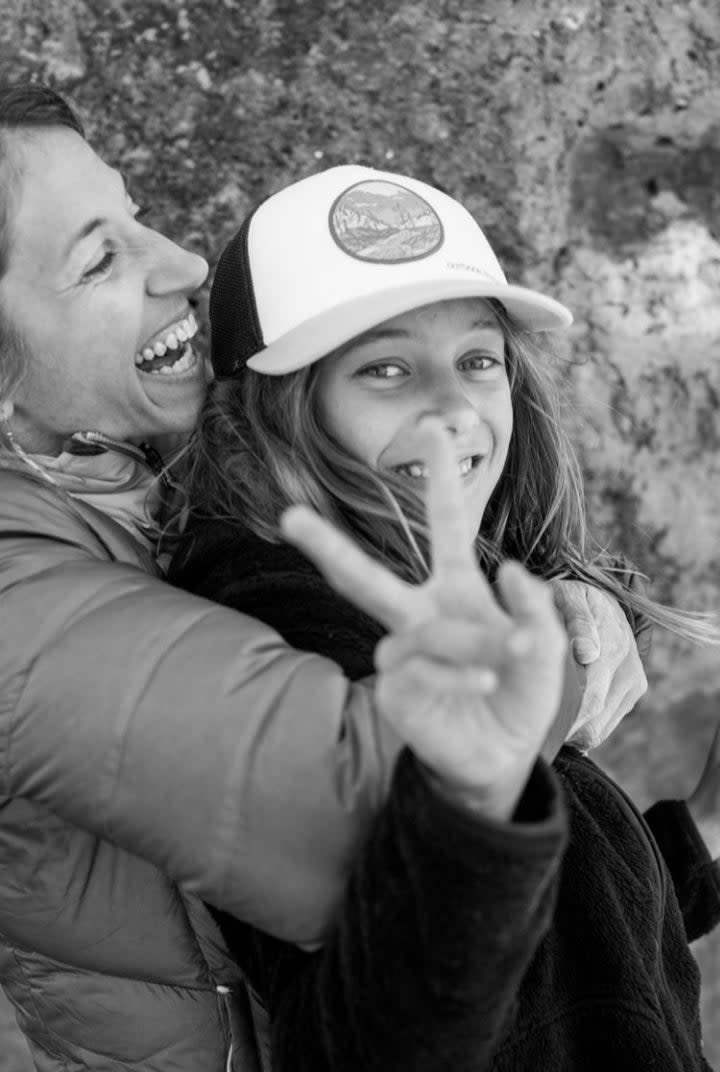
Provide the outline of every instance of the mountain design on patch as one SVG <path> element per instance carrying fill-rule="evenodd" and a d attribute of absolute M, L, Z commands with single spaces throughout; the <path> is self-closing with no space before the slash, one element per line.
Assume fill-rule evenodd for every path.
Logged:
<path fill-rule="evenodd" d="M 329 225 L 332 236 L 338 246 L 347 254 L 359 260 L 381 263 L 402 263 L 421 259 L 435 252 L 442 245 L 444 236 L 440 218 L 428 202 L 408 188 L 386 180 L 366 180 L 345 190 L 336 200 L 330 212 Z"/>

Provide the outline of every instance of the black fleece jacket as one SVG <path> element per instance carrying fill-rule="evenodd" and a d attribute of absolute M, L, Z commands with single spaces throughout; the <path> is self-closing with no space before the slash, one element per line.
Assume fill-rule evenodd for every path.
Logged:
<path fill-rule="evenodd" d="M 622 791 L 588 759 L 565 747 L 550 769 L 538 762 L 511 823 L 495 823 L 474 818 L 434 796 L 408 751 L 400 756 L 389 797 L 353 870 L 341 916 L 331 939 L 319 953 L 304 954 L 219 913 L 218 918 L 248 977 L 271 1011 L 273 1068 L 279 1072 L 391 1072 L 568 1070 L 704 1070 L 699 1025 L 699 978 L 675 889 L 652 831 Z M 169 578 L 177 584 L 266 621 L 296 647 L 331 656 L 354 679 L 370 674 L 380 627 L 333 593 L 310 564 L 290 548 L 271 545 L 232 525 L 197 523 L 191 526 L 174 558 Z M 720 914 L 720 888 L 709 881 L 701 839 L 687 836 L 690 817 L 670 807 L 676 827 L 669 835 L 678 874 L 694 893 L 686 919 L 702 931 Z M 666 815 L 658 814 L 664 831 L 673 830 Z"/>

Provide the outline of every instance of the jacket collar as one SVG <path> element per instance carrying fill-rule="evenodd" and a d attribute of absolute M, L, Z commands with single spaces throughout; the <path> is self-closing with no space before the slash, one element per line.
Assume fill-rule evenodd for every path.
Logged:
<path fill-rule="evenodd" d="M 33 467 L 39 469 L 50 483 L 75 499 L 85 503 L 113 518 L 150 550 L 154 550 L 159 534 L 157 516 L 162 500 L 162 473 L 164 464 L 160 455 L 148 444 L 138 446 L 113 439 L 99 432 L 77 432 L 67 440 L 61 453 L 57 456 L 37 455 L 29 456 Z"/>

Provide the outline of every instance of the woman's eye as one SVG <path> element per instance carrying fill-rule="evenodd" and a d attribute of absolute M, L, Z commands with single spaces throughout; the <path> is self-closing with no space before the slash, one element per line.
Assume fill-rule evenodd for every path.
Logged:
<path fill-rule="evenodd" d="M 86 270 L 83 276 L 84 279 L 91 279 L 104 274 L 110 270 L 116 255 L 115 251 L 108 249 L 99 261 Z"/>

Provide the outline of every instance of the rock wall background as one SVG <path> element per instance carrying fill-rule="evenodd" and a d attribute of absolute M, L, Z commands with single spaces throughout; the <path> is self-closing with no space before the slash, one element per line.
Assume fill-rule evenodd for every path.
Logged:
<path fill-rule="evenodd" d="M 589 513 L 599 540 L 625 550 L 654 580 L 658 596 L 688 608 L 720 610 L 720 10 L 716 0 L 573 0 L 436 0 L 416 3 L 378 0 L 195 0 L 0 0 L 0 77 L 44 79 L 69 95 L 86 119 L 91 142 L 120 168 L 157 227 L 213 258 L 249 206 L 266 193 L 314 169 L 353 160 L 417 175 L 456 195 L 475 211 L 512 279 L 547 288 L 576 311 L 567 357 L 557 370 L 567 388 L 567 414 L 587 477 Z M 648 697 L 597 755 L 643 805 L 660 796 L 686 795 L 696 782 L 720 707 L 720 657 L 657 634 L 653 650 Z M 694 947 L 704 975 L 704 1021 L 708 1058 L 720 1068 L 720 938 L 716 935 Z M 29 1066 L 4 1008 L 0 1013 L 0 1072 L 20 1072 Z"/>

